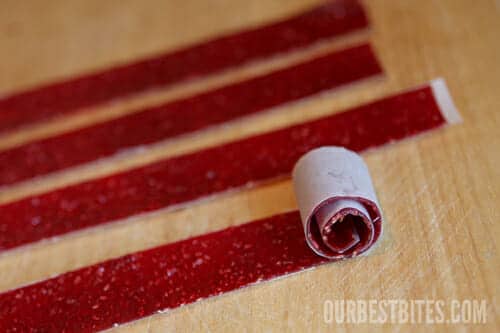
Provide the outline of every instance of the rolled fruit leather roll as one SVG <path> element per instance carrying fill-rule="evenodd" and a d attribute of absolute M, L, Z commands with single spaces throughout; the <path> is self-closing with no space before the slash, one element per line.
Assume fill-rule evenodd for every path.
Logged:
<path fill-rule="evenodd" d="M 331 259 L 341 259 L 353 257 L 362 254 L 372 247 L 382 233 L 382 214 L 369 173 L 368 169 L 362 158 L 356 153 L 341 147 L 332 146 L 315 149 L 307 153 L 299 159 L 293 170 L 292 175 L 295 192 L 307 242 L 313 251 L 319 255 Z"/>

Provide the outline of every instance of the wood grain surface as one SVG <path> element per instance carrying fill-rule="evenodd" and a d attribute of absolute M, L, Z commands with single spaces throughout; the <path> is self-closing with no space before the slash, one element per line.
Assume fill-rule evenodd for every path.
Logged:
<path fill-rule="evenodd" d="M 418 85 L 438 76 L 444 77 L 463 119 L 463 123 L 365 154 L 384 212 L 386 233 L 378 249 L 370 256 L 331 264 L 274 281 L 264 283 L 146 318 L 114 329 L 121 332 L 204 331 L 374 331 L 393 332 L 409 330 L 427 332 L 429 327 L 422 325 L 341 325 L 324 323 L 323 301 L 338 299 L 441 299 L 446 301 L 470 299 L 487 300 L 487 324 L 434 325 L 431 330 L 493 332 L 500 330 L 498 305 L 500 269 L 498 252 L 500 224 L 500 3 L 496 1 L 434 0 L 365 0 L 365 5 L 372 23 L 371 32 L 351 36 L 198 80 L 95 108 L 84 114 L 70 116 L 0 136 L 0 149 L 132 112 L 136 107 L 176 98 L 249 77 L 365 39 L 371 40 L 386 72 L 385 79 L 368 81 L 255 116 L 195 134 L 157 144 L 144 151 L 119 156 L 0 190 L 0 203 L 149 162 L 338 111 L 387 94 Z M 37 1 L 1 0 L 0 8 L 0 95 L 171 49 L 224 33 L 280 18 L 312 6 L 315 0 L 231 0 L 133 1 L 65 0 Z M 107 259 L 296 208 L 290 181 L 286 180 L 195 204 L 184 210 L 141 215 L 111 226 L 100 227 L 0 254 L 0 292 Z"/>

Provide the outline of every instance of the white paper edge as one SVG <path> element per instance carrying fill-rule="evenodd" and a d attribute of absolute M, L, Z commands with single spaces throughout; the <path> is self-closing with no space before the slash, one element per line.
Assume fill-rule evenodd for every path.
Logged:
<path fill-rule="evenodd" d="M 437 78 L 430 81 L 430 86 L 437 104 L 443 116 L 449 124 L 455 124 L 460 123 L 463 121 L 457 109 L 449 92 L 448 88 L 444 79 L 442 78 Z"/>
<path fill-rule="evenodd" d="M 380 225 L 380 232 L 377 240 L 373 241 L 370 247 L 366 249 L 361 253 L 355 253 L 354 258 L 369 251 L 373 246 L 383 235 L 382 211 L 379 203 L 376 194 L 368 167 L 363 159 L 359 154 L 344 147 L 338 146 L 325 146 L 313 149 L 301 156 L 294 166 L 292 173 L 292 179 L 296 200 L 299 209 L 304 230 L 305 239 L 311 250 L 320 256 L 335 260 L 351 258 L 353 256 L 338 255 L 340 256 L 329 256 L 315 248 L 313 241 L 308 235 L 311 219 L 315 211 L 319 208 L 327 201 L 335 198 L 342 199 L 351 199 L 359 203 L 360 198 L 368 201 L 375 205 L 378 211 L 379 218 L 372 221 L 372 223 L 378 222 Z M 344 193 L 331 187 L 331 182 L 327 181 L 322 182 L 312 181 L 324 178 L 325 176 L 311 170 L 322 170 L 326 168 L 324 163 L 325 157 L 332 154 L 341 155 L 335 157 L 350 162 L 351 167 L 361 171 L 360 173 L 366 175 L 358 177 L 358 181 L 363 179 L 366 181 L 361 183 L 357 182 L 357 189 L 349 193 Z M 318 155 L 323 155 L 323 164 L 318 159 Z M 349 174 L 355 174 L 351 168 Z M 311 195 L 312 191 L 317 195 Z M 330 163 L 332 158 L 330 155 Z"/>

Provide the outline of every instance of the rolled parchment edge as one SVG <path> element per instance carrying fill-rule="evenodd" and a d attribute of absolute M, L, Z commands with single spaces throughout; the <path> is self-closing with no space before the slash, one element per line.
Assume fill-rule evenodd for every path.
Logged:
<path fill-rule="evenodd" d="M 343 259 L 358 256 L 367 252 L 382 235 L 382 212 L 366 165 L 359 155 L 342 147 L 328 146 L 311 150 L 299 159 L 292 172 L 292 177 L 307 244 L 316 254 L 329 259 Z M 335 252 L 318 234 L 323 226 L 342 222 L 344 217 L 350 215 L 360 215 L 362 220 L 366 225 L 367 238 L 356 243 L 354 247 L 343 252 Z M 317 221 L 318 212 L 322 211 L 326 207 L 334 205 L 340 201 L 344 202 L 325 220 Z M 368 214 L 363 214 L 363 210 L 358 205 L 362 206 Z M 332 222 L 333 216 L 337 217 Z M 366 218 L 362 215 L 370 215 Z"/>

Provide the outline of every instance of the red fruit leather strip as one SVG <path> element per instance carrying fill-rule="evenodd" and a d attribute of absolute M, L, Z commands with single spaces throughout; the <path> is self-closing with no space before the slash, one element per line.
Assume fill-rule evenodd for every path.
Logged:
<path fill-rule="evenodd" d="M 0 249 L 8 249 L 58 235 L 124 218 L 136 214 L 181 204 L 231 189 L 252 185 L 257 182 L 274 179 L 280 176 L 289 175 L 296 161 L 305 153 L 314 148 L 331 145 L 342 146 L 355 151 L 359 151 L 411 136 L 445 124 L 445 119 L 439 108 L 431 87 L 428 86 L 383 99 L 340 113 L 309 122 L 192 153 L 160 161 L 146 166 L 34 196 L 0 206 Z"/>
<path fill-rule="evenodd" d="M 299 212 L 290 212 L 250 223 L 125 256 L 71 272 L 25 287 L 0 294 L 0 331 L 5 332 L 41 331 L 46 332 L 85 332 L 105 329 L 117 324 L 141 318 L 162 310 L 170 309 L 207 297 L 217 295 L 259 282 L 302 270 L 326 262 L 325 258 L 316 255 L 306 244 Z"/>
<path fill-rule="evenodd" d="M 337 0 L 328 2 L 311 10 L 279 22 L 225 36 L 172 52 L 105 70 L 99 72 L 52 84 L 6 97 L 0 100 L 0 131 L 6 130 L 45 119 L 55 115 L 70 113 L 82 107 L 86 107 L 155 87 L 166 86 L 190 78 L 209 74 L 247 62 L 311 44 L 326 38 L 330 38 L 356 30 L 367 27 L 367 18 L 359 2 L 355 0 Z"/>
<path fill-rule="evenodd" d="M 284 103 L 300 99 L 328 89 L 381 73 L 381 69 L 369 45 L 364 44 L 307 61 L 303 63 L 246 81 L 224 87 L 185 99 L 154 107 L 120 118 L 11 149 L 0 153 L 0 186 L 38 176 L 108 156 L 118 151 L 129 147 L 151 143 L 251 114 L 257 113 Z"/>

